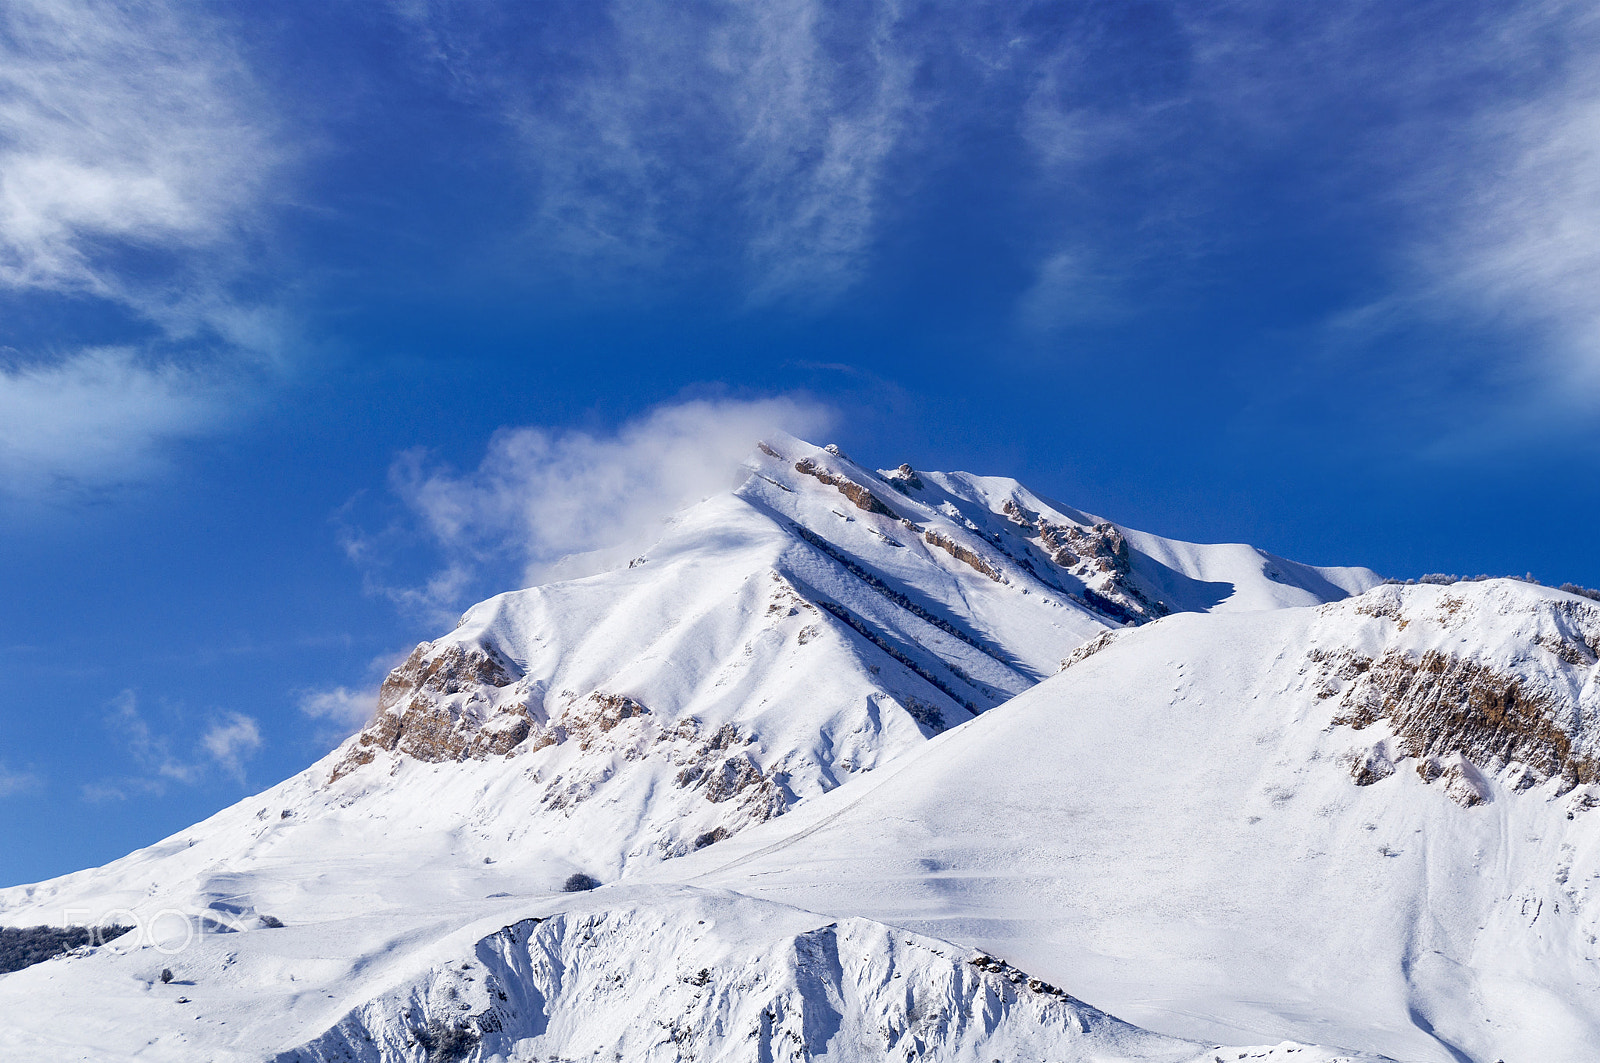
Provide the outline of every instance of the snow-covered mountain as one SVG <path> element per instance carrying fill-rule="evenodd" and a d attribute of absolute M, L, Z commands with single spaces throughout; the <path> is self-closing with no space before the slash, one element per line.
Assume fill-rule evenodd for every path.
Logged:
<path fill-rule="evenodd" d="M 105 868 L 0 892 L 0 921 L 11 926 L 118 920 L 141 926 L 127 939 L 0 978 L 0 1054 L 20 1058 L 325 1059 L 654 1058 L 1207 1059 L 1216 1041 L 1285 1045 L 1257 1058 L 1337 1058 L 1311 1043 L 1446 1060 L 1484 1045 L 1543 1043 L 1461 1035 L 1454 1025 L 1509 1023 L 1472 1002 L 1509 985 L 1560 1018 L 1545 1047 L 1598 1028 L 1561 979 L 1589 977 L 1579 948 L 1551 967 L 1490 899 L 1502 887 L 1578 868 L 1591 765 L 1594 651 L 1583 600 L 1504 583 L 1442 589 L 1384 587 L 1370 570 L 1311 568 L 1245 546 L 1185 544 L 1128 529 L 1036 496 L 1011 479 L 861 467 L 837 451 L 782 437 L 760 445 L 741 486 L 680 513 L 655 545 L 623 569 L 490 598 L 390 674 L 372 723 L 306 772 Z M 1566 841 L 1518 844 L 1480 894 L 1436 884 L 1427 868 L 1483 875 L 1479 865 L 1417 852 L 1405 829 L 1495 843 L 1499 827 Z M 59 1016 L 92 1002 L 105 1019 L 63 1028 Z M 575 874 L 608 884 L 588 894 L 560 892 Z M 1074 997 L 1161 1031 L 1146 1034 Z M 1440 990 L 1445 955 L 1461 992 Z"/>
<path fill-rule="evenodd" d="M 1595 1060 L 1600 1042 L 1600 605 L 1560 592 L 1498 579 L 1450 586 L 1385 586 L 1337 604 L 1272 613 L 1173 617 L 1115 636 L 1058 676 L 904 759 L 895 768 L 671 870 L 674 878 L 825 912 L 868 917 L 992 951 L 1139 1024 L 1192 1037 L 1235 1041 L 1264 1034 L 1355 1046 L 1409 1060 Z"/>
<path fill-rule="evenodd" d="M 402 858 L 416 869 L 399 888 L 410 899 L 423 887 L 454 898 L 454 865 L 489 861 L 516 882 L 558 886 L 575 872 L 611 882 L 631 865 L 683 855 L 790 809 L 1025 691 L 1101 633 L 1180 609 L 1254 609 L 1320 603 L 1378 583 L 1365 569 L 1315 569 L 1238 546 L 1198 546 L 1136 532 L 1038 498 L 1011 479 L 897 470 L 874 474 L 833 450 L 782 438 L 755 450 L 744 485 L 680 513 L 657 545 L 619 571 L 497 596 L 467 611 L 454 632 L 420 646 L 384 683 L 374 721 L 310 770 L 175 837 L 107 867 L 0 894 L 0 919 L 51 921 L 62 906 L 143 910 L 175 905 L 202 914 L 213 904 L 335 913 L 382 898 L 388 878 L 366 862 Z M 314 887 L 293 874 L 254 880 L 248 900 L 240 898 L 239 876 L 247 867 L 302 867 L 342 848 L 351 854 Z"/>

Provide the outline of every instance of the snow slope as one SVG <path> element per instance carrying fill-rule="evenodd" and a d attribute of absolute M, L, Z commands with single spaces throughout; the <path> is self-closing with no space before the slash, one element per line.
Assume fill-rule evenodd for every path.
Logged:
<path fill-rule="evenodd" d="M 682 512 L 647 554 L 614 572 L 500 595 L 469 610 L 454 632 L 423 645 L 385 681 L 374 720 L 319 764 L 168 839 L 101 868 L 0 891 L 0 921 L 11 924 L 125 922 L 142 928 L 127 941 L 0 979 L 0 1009 L 21 1058 L 309 1058 L 422 1059 L 459 1044 L 434 989 L 450 963 L 491 963 L 516 1004 L 472 1011 L 477 1057 L 542 1058 L 603 1051 L 653 1059 L 643 1041 L 608 1041 L 595 998 L 567 991 L 597 979 L 628 987 L 636 1006 L 682 1027 L 698 1058 L 744 1058 L 728 1030 L 755 1020 L 773 1059 L 821 1037 L 846 1059 L 889 1050 L 952 1060 L 1013 1051 L 1065 1058 L 1194 1059 L 1202 1046 L 1149 1037 L 1049 990 L 1003 991 L 988 981 L 1030 985 L 1015 967 L 965 953 L 976 939 L 958 919 L 949 934 L 909 932 L 898 918 L 818 917 L 840 894 L 790 908 L 745 893 L 674 885 L 745 833 L 773 830 L 832 793 L 855 792 L 941 735 L 938 750 L 984 740 L 987 715 L 1133 625 L 1166 630 L 1183 609 L 1274 617 L 1377 585 L 1366 569 L 1310 569 L 1246 547 L 1185 544 L 1126 529 L 1038 497 L 1010 479 L 863 468 L 836 450 L 778 438 L 753 453 L 743 485 Z M 163 947 L 197 933 L 181 954 L 221 996 L 192 1027 L 149 1019 Z M 610 882 L 658 874 L 654 892 L 608 887 L 590 896 L 604 913 L 609 952 L 573 952 L 573 900 L 556 892 L 576 872 Z M 669 937 L 702 959 L 712 997 L 674 997 L 650 946 Z M 736 933 L 695 940 L 686 920 L 713 896 Z M 527 945 L 537 938 L 546 959 L 561 954 L 559 978 L 532 977 Z M 996 954 L 1043 961 L 1077 992 L 1055 947 Z M 106 999 L 106 1019 L 82 1026 L 60 1022 L 86 1001 Z M 931 1011 L 890 983 L 902 981 L 945 1003 Z M 72 1004 L 24 1015 L 40 994 Z M 501 928 L 543 918 L 513 942 Z M 753 974 L 727 957 L 764 956 Z M 834 958 L 818 973 L 815 948 Z"/>
<path fill-rule="evenodd" d="M 1419 1060 L 1593 1061 L 1600 1031 L 1600 666 L 1600 607 L 1571 595 L 1506 580 L 1442 587 L 1385 587 L 1334 605 L 1269 613 L 1174 616 L 1129 632 L 1008 704 L 931 743 L 892 770 L 836 792 L 795 815 L 672 867 L 674 877 L 839 915 L 862 916 L 992 951 L 1143 1026 L 1193 1037 L 1234 1040 L 1289 1036 Z"/>

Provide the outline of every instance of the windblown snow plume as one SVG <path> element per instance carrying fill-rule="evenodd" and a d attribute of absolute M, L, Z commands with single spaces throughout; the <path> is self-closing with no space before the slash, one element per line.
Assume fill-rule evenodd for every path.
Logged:
<path fill-rule="evenodd" d="M 552 431 L 536 427 L 505 429 L 495 435 L 479 468 L 464 475 L 426 465 L 426 455 L 414 451 L 394 467 L 393 480 L 397 492 L 410 504 L 448 555 L 472 560 L 509 555 L 524 565 L 528 584 L 556 575 L 570 577 L 604 569 L 658 537 L 663 520 L 681 508 L 737 485 L 744 477 L 741 467 L 753 440 L 778 432 L 803 433 L 826 427 L 833 417 L 827 409 L 802 400 L 782 398 L 756 401 L 701 400 L 663 406 L 607 435 Z"/>

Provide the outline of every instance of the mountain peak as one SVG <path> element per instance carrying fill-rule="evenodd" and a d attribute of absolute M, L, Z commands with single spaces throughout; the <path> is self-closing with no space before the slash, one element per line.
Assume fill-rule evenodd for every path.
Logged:
<path fill-rule="evenodd" d="M 1379 583 L 1366 569 L 1312 569 L 1242 546 L 1205 546 L 1160 538 L 1049 501 L 1008 478 L 860 466 L 839 449 L 778 435 L 761 441 L 747 460 L 744 482 L 679 512 L 641 557 L 601 573 L 500 594 L 466 610 L 455 630 L 419 645 L 383 682 L 373 720 L 311 769 L 169 840 L 91 872 L 0 894 L 0 914 L 10 922 L 72 909 L 179 914 L 204 926 L 327 924 L 373 961 L 363 911 L 424 922 L 438 912 L 492 911 L 498 920 L 421 952 L 385 985 L 439 985 L 437 958 L 469 945 L 503 983 L 530 939 L 563 948 L 586 928 L 614 925 L 637 955 L 642 901 L 617 901 L 558 929 L 550 901 L 569 883 L 625 883 L 766 834 L 834 793 L 854 793 L 981 723 L 1076 660 L 1069 676 L 1111 655 L 1134 633 L 1187 612 L 1304 611 Z M 1064 1045 L 1110 1020 L 993 953 L 982 964 L 910 959 L 929 947 L 886 916 L 849 931 L 864 964 L 889 962 L 906 976 L 948 980 L 960 1015 L 979 1000 L 1009 1001 L 981 1036 L 945 1030 L 955 1059 L 1047 1014 L 1048 1043 Z M 489 1043 L 489 1023 L 508 1031 L 529 1013 L 497 1000 L 469 1026 L 443 1024 L 450 1009 L 419 987 L 427 1024 L 394 1035 L 399 998 L 335 979 L 318 984 L 359 998 L 354 1010 L 301 1037 L 294 1059 L 321 1059 L 357 1044 Z M 845 937 L 812 926 L 766 944 L 785 956 L 846 947 Z M 501 933 L 519 898 L 536 898 L 538 928 Z M 874 995 L 827 1008 L 854 1023 L 881 1012 L 883 1001 Z M 1191 1043 L 1147 1038 L 1145 1059 L 1190 1058 Z M 745 977 L 706 961 L 703 982 Z M 768 911 L 744 894 L 734 908 Z M 670 915 L 670 934 L 695 933 Z"/>

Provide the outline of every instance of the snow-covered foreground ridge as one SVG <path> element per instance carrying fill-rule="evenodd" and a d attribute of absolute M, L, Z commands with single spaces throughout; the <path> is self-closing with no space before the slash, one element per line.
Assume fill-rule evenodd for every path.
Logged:
<path fill-rule="evenodd" d="M 1118 1020 L 993 956 L 860 918 L 831 918 L 725 891 L 619 885 L 576 896 L 479 900 L 434 913 L 412 910 L 241 934 L 206 936 L 176 955 L 114 942 L 93 955 L 43 963 L 0 981 L 8 1022 L 0 1028 L 0 1055 L 8 1059 L 126 1060 L 131 1058 L 299 1063 L 503 1060 L 758 1061 L 1053 1060 L 1059 1063 L 1216 1063 L 1240 1059 L 1355 1063 L 1376 1058 L 1291 1043 L 1228 1049 L 1151 1033 Z M 168 985 L 158 979 L 163 964 L 182 972 Z"/>
<path fill-rule="evenodd" d="M 1245 547 L 1168 541 L 1057 505 L 1004 478 L 863 468 L 833 449 L 777 438 L 753 453 L 744 484 L 679 514 L 658 543 L 620 570 L 499 596 L 470 609 L 454 632 L 422 646 L 385 682 L 373 723 L 304 773 L 107 867 L 0 892 L 4 924 L 122 921 L 140 930 L 101 948 L 0 978 L 0 1059 L 1335 1059 L 1331 1044 L 1408 1060 L 1589 1060 L 1600 1035 L 1593 910 L 1600 608 L 1580 598 L 1504 580 L 1442 588 L 1385 586 L 1367 569 L 1312 569 Z M 581 896 L 559 892 L 574 873 L 607 883 Z"/>
<path fill-rule="evenodd" d="M 1207 1057 L 1201 1045 L 1141 1032 L 996 959 L 861 919 L 831 920 L 734 895 L 689 894 L 618 910 L 575 911 L 520 921 L 478 941 L 469 960 L 435 965 L 425 975 L 357 1008 L 316 1040 L 277 1056 L 278 1063 L 328 1063 L 344 1059 L 402 1060 L 419 1039 L 437 1046 L 450 1038 L 490 1055 L 643 1060 L 807 1060 L 817 1055 L 852 1060 L 923 1058 L 972 1061 L 1008 1058 L 1195 1060 Z"/>

